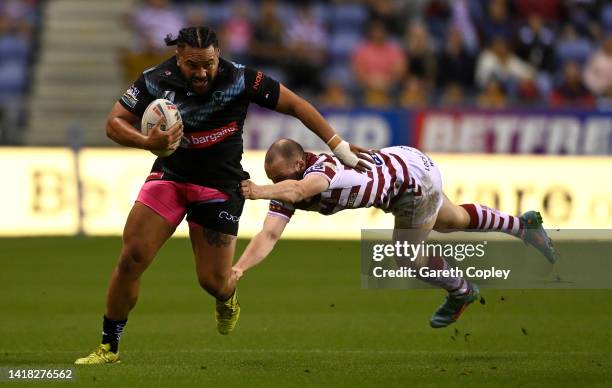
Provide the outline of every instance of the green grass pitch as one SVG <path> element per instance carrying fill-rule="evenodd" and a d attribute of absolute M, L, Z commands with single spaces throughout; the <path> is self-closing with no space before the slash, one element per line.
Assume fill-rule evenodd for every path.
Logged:
<path fill-rule="evenodd" d="M 235 332 L 228 336 L 217 335 L 213 315 L 213 299 L 198 288 L 188 239 L 171 239 L 143 278 L 139 303 L 131 316 L 121 343 L 122 364 L 78 368 L 76 382 L 54 382 L 59 385 L 132 387 L 227 386 L 443 386 L 610 386 L 612 382 L 612 290 L 511 290 L 482 290 L 487 303 L 472 305 L 458 323 L 446 329 L 431 330 L 427 319 L 442 300 L 443 293 L 436 290 L 360 290 L 359 242 L 281 241 L 271 256 L 261 265 L 245 275 L 238 288 L 243 314 Z M 28 238 L 0 240 L 0 367 L 34 368 L 71 366 L 73 360 L 91 351 L 99 342 L 107 281 L 120 247 L 120 238 Z M 240 242 L 238 252 L 242 251 L 245 241 Z"/>

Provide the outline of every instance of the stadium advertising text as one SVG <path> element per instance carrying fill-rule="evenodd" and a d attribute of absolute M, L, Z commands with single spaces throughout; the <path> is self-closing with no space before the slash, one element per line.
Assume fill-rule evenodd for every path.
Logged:
<path fill-rule="evenodd" d="M 5 170 L 3 178 L 5 184 L 0 192 L 0 204 L 3 216 L 0 220 L 0 235 L 9 236 L 23 235 L 76 234 L 80 224 L 87 235 L 120 235 L 127 215 L 142 183 L 147 176 L 154 156 L 138 150 L 114 149 L 85 149 L 79 153 L 78 161 L 69 149 L 21 148 L 4 148 L 0 156 L 0 162 L 12 167 Z M 610 163 L 608 159 L 595 157 L 553 157 L 458 155 L 430 154 L 442 170 L 444 192 L 456 203 L 482 203 L 516 215 L 528 209 L 540 209 L 550 228 L 612 228 L 612 183 L 608 180 Z M 284 236 L 292 238 L 359 239 L 362 228 L 387 228 L 393 225 L 393 216 L 371 208 L 338 213 L 331 218 L 311 212 L 298 212 L 287 226 Z M 247 201 L 240 223 L 240 237 L 248 237 L 258 232 L 268 207 L 267 201 Z M 254 181 L 264 183 L 268 181 L 263 168 L 264 151 L 247 151 L 242 162 Z M 78 191 L 75 166 L 79 167 L 81 187 Z M 188 231 L 184 223 L 179 228 L 178 233 L 185 236 Z M 81 223 L 78 215 L 82 212 Z"/>
<path fill-rule="evenodd" d="M 512 153 L 525 154 L 546 154 L 559 155 L 563 154 L 590 155 L 612 155 L 612 118 L 607 114 L 592 112 L 568 112 L 506 111 L 502 112 L 480 111 L 436 111 L 417 111 L 412 113 L 413 144 L 426 152 Z"/>
<path fill-rule="evenodd" d="M 408 134 L 406 130 L 406 122 L 407 114 L 405 110 L 390 110 L 386 111 L 370 110 L 345 110 L 343 111 L 323 111 L 324 115 L 334 129 L 346 140 L 355 144 L 366 144 L 371 148 L 376 149 L 386 147 L 392 144 L 408 144 Z M 247 116 L 244 128 L 244 143 L 245 149 L 266 149 L 276 140 L 280 138 L 290 138 L 296 140 L 306 149 L 325 149 L 325 144 L 313 133 L 304 130 L 303 124 L 294 118 L 267 111 L 254 111 Z"/>

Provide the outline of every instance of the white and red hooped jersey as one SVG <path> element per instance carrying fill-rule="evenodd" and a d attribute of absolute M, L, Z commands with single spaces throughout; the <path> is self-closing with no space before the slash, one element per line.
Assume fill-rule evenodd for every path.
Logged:
<path fill-rule="evenodd" d="M 269 214 L 283 217 L 290 219 L 296 209 L 318 212 L 325 215 L 329 215 L 347 209 L 374 207 L 390 211 L 401 197 L 408 195 L 418 197 L 423 195 L 422 183 L 421 179 L 434 165 L 430 158 L 415 148 L 402 146 L 381 149 L 373 155 L 375 163 L 371 164 L 372 169 L 366 172 L 361 172 L 342 164 L 336 157 L 326 154 L 315 155 L 307 152 L 306 169 L 303 176 L 311 174 L 319 174 L 325 177 L 330 183 L 329 187 L 324 192 L 298 203 L 293 204 L 272 200 L 269 207 Z"/>

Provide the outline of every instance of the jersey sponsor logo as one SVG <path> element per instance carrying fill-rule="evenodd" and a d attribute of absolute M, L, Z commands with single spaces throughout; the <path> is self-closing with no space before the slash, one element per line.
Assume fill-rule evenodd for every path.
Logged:
<path fill-rule="evenodd" d="M 306 170 L 304 174 L 305 175 L 312 172 L 323 172 L 325 171 L 325 167 L 323 163 L 318 163 L 313 165 Z"/>
<path fill-rule="evenodd" d="M 233 215 L 226 211 L 221 211 L 218 216 L 221 219 L 229 221 L 233 223 L 238 223 L 241 217 Z"/>
<path fill-rule="evenodd" d="M 261 82 L 263 78 L 263 73 L 260 71 L 258 71 L 255 78 L 255 81 L 252 87 L 254 91 L 257 91 L 259 89 Z"/>
<path fill-rule="evenodd" d="M 124 94 L 122 98 L 123 102 L 125 102 L 129 107 L 133 109 L 136 105 L 138 102 L 138 96 L 140 92 L 138 88 L 134 86 L 131 86 Z"/>
<path fill-rule="evenodd" d="M 203 148 L 208 147 L 221 141 L 235 132 L 239 131 L 239 128 L 237 124 L 237 121 L 233 121 L 225 126 L 215 129 L 208 131 L 196 132 L 184 134 L 189 143 L 188 148 Z"/>
<path fill-rule="evenodd" d="M 354 204 L 357 198 L 359 193 L 358 191 L 356 192 L 352 191 L 349 195 L 346 206 L 347 208 L 351 208 L 354 207 Z"/>
<path fill-rule="evenodd" d="M 383 162 L 378 155 L 374 154 L 371 155 L 371 156 L 374 161 L 376 166 L 380 166 L 383 165 Z"/>

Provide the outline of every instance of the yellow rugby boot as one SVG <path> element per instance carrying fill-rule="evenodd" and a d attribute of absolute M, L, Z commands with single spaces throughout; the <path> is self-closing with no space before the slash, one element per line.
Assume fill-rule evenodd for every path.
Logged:
<path fill-rule="evenodd" d="M 82 358 L 77 359 L 75 362 L 76 365 L 84 365 L 103 364 L 120 363 L 119 354 L 110 351 L 110 344 L 100 344 L 96 350 L 87 356 Z"/>
<path fill-rule="evenodd" d="M 215 317 L 217 324 L 217 329 L 220 334 L 226 335 L 233 331 L 238 321 L 240 314 L 240 306 L 237 299 L 237 292 L 235 290 L 231 297 L 227 301 L 223 302 L 217 300 L 216 303 Z"/>

